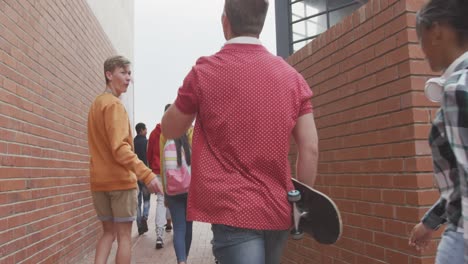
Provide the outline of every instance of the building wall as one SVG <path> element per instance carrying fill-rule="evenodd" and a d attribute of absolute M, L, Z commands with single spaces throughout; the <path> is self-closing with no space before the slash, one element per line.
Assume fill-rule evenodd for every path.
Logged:
<path fill-rule="evenodd" d="M 336 245 L 328 246 L 318 245 L 309 236 L 300 241 L 289 241 L 284 260 L 284 264 L 335 263 L 393 263 L 397 264 L 432 263 L 437 241 L 432 242 L 427 251 L 421 253 L 408 246 L 408 237 L 412 228 L 438 196 L 431 173 L 432 167 L 430 152 L 427 141 L 431 121 L 437 107 L 425 98 L 423 91 L 425 81 L 431 72 L 419 47 L 415 29 L 415 13 L 425 1 L 419 0 L 371 0 L 371 1 L 302 49 L 287 59 L 306 78 L 314 93 L 313 103 L 319 138 L 320 155 L 316 188 L 330 195 L 340 208 L 343 224 L 343 235 Z M 291 162 L 296 158 L 294 146 L 291 152 Z"/>
<path fill-rule="evenodd" d="M 100 230 L 91 201 L 89 190 L 87 135 L 87 113 L 93 98 L 104 90 L 103 62 L 108 56 L 115 54 L 120 47 L 106 33 L 86 0 L 69 1 L 61 0 L 46 1 L 24 0 L 2 0 L 0 4 L 0 263 L 71 263 L 93 248 Z"/>

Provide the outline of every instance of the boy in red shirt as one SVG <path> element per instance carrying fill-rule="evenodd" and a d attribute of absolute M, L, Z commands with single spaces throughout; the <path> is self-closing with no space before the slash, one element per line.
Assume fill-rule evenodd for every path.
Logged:
<path fill-rule="evenodd" d="M 226 0 L 222 20 L 224 35 L 227 41 L 222 49 L 214 55 L 200 58 L 185 79 L 175 102 L 164 115 L 162 122 L 162 133 L 166 138 L 176 138 L 182 135 L 196 118 L 193 143 L 192 176 L 188 199 L 188 220 L 212 223 L 213 237 L 213 250 L 216 258 L 223 264 L 279 264 L 282 253 L 291 225 L 291 206 L 287 198 L 287 192 L 293 189 L 288 158 L 290 139 L 292 134 L 298 147 L 297 174 L 299 180 L 312 187 L 315 180 L 318 154 L 317 135 L 310 99 L 313 95 L 304 78 L 281 58 L 273 55 L 262 46 L 258 38 L 263 27 L 268 7 L 268 0 Z"/>

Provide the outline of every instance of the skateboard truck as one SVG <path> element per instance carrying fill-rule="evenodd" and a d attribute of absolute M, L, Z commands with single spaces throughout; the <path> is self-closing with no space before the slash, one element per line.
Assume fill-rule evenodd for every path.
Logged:
<path fill-rule="evenodd" d="M 292 178 L 294 190 L 288 192 L 288 200 L 292 206 L 292 212 L 293 228 L 291 228 L 291 238 L 295 240 L 303 238 L 304 234 L 308 234 L 312 238 L 319 243 L 327 245 L 334 244 L 339 238 L 342 232 L 342 225 L 340 213 L 335 203 L 326 195 L 311 187 Z"/>
<path fill-rule="evenodd" d="M 306 216 L 309 213 L 307 212 L 299 209 L 297 205 L 297 202 L 301 200 L 301 195 L 299 191 L 297 190 L 293 190 L 288 192 L 288 201 L 292 203 L 293 207 L 293 218 L 294 226 L 291 232 L 292 237 L 294 240 L 298 240 L 303 238 L 304 234 L 302 230 L 300 230 L 299 225 L 301 218 Z"/>

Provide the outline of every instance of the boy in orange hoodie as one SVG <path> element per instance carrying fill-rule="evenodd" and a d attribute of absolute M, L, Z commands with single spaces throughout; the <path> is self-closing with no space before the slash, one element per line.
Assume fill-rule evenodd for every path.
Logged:
<path fill-rule="evenodd" d="M 88 118 L 88 142 L 90 154 L 90 184 L 93 202 L 98 218 L 102 222 L 103 234 L 97 244 L 95 258 L 95 264 L 106 263 L 114 240 L 118 237 L 118 246 L 116 258 L 116 263 L 126 264 L 131 262 L 131 234 L 132 224 L 136 217 L 137 201 L 137 179 L 145 183 L 151 193 L 162 192 L 161 184 L 154 173 L 140 160 L 134 152 L 133 140 L 128 115 L 123 105 L 119 99 L 120 95 L 126 92 L 131 79 L 130 61 L 122 56 L 114 56 L 107 59 L 104 64 L 104 70 L 106 81 L 106 88 L 104 92 L 96 97 L 90 108 Z"/>

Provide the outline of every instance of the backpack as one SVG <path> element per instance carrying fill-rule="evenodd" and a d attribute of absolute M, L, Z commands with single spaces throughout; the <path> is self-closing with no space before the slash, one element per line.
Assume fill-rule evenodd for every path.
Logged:
<path fill-rule="evenodd" d="M 183 149 L 181 150 L 182 158 L 182 163 L 180 168 L 177 163 L 177 158 L 176 145 L 174 140 L 167 140 L 167 141 L 164 147 L 163 155 L 164 169 L 163 174 L 166 194 L 171 195 L 175 195 L 187 193 L 190 185 L 191 179 L 191 168 L 187 165 Z"/>

